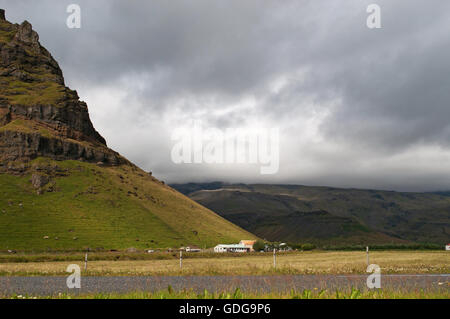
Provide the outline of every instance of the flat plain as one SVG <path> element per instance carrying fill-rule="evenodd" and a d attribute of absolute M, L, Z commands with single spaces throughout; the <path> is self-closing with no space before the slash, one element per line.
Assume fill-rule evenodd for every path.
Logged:
<path fill-rule="evenodd" d="M 67 275 L 66 269 L 69 264 L 78 264 L 82 270 L 82 275 L 91 276 L 149 276 L 228 275 L 312 274 L 328 274 L 333 275 L 346 274 L 366 274 L 367 262 L 366 252 L 352 251 L 348 252 L 340 251 L 310 251 L 306 252 L 280 253 L 276 255 L 276 267 L 274 267 L 273 253 L 255 253 L 250 255 L 240 254 L 184 254 L 181 269 L 178 254 L 174 253 L 144 254 L 136 254 L 136 260 L 132 260 L 133 254 L 126 255 L 128 260 L 120 260 L 120 254 L 93 253 L 89 258 L 95 259 L 88 262 L 87 272 L 84 268 L 84 254 L 67 255 L 47 256 L 49 260 L 55 259 L 61 261 L 45 261 L 37 262 L 32 260 L 45 260 L 45 255 L 41 255 L 36 258 L 24 256 L 0 256 L 0 274 L 11 276 L 43 276 Z M 379 265 L 383 274 L 450 274 L 450 253 L 445 251 L 375 251 L 370 253 L 370 263 Z M 10 262 L 15 260 L 23 260 L 27 262 Z"/>

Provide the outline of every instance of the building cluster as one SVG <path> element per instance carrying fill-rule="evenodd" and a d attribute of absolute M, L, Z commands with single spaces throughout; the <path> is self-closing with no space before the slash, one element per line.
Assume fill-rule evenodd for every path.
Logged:
<path fill-rule="evenodd" d="M 253 245 L 254 245 L 256 241 L 254 240 L 242 240 L 237 244 L 220 244 L 214 247 L 214 252 L 219 253 L 229 252 L 244 253 L 255 251 L 253 249 Z"/>

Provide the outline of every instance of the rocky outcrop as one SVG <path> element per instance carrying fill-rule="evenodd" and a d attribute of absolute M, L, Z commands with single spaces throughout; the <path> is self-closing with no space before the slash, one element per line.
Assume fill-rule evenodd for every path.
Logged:
<path fill-rule="evenodd" d="M 5 76 L 12 76 L 16 79 L 30 83 L 33 82 L 38 83 L 40 82 L 51 81 L 64 86 L 64 81 L 61 69 L 58 64 L 47 50 L 39 44 L 39 35 L 32 29 L 31 25 L 27 20 L 20 24 L 12 24 L 5 20 L 0 20 L 0 32 L 2 36 L 0 42 L 0 63 L 1 71 L 0 75 Z"/>
<path fill-rule="evenodd" d="M 99 163 L 114 164 L 128 163 L 128 161 L 115 152 L 106 147 L 106 141 L 94 128 L 89 116 L 88 108 L 85 102 L 79 100 L 77 92 L 65 86 L 62 72 L 58 64 L 51 55 L 39 42 L 39 36 L 33 29 L 31 24 L 26 21 L 21 24 L 13 24 L 5 20 L 4 10 L 0 10 L 0 162 L 17 161 L 28 161 L 40 156 L 61 160 L 68 159 L 82 160 Z M 22 128 L 23 123 L 28 124 Z"/>
<path fill-rule="evenodd" d="M 28 161 L 38 157 L 48 157 L 57 160 L 82 160 L 96 163 L 101 162 L 112 165 L 128 163 L 128 161 L 117 153 L 106 147 L 85 145 L 79 142 L 66 139 L 62 139 L 45 137 L 37 133 L 28 133 L 5 130 L 0 133 L 0 162 L 19 161 Z"/>
<path fill-rule="evenodd" d="M 0 123 L 7 124 L 16 118 L 23 118 L 29 120 L 33 120 L 45 123 L 60 133 L 58 137 L 68 138 L 85 141 L 97 142 L 106 145 L 106 141 L 94 128 L 89 117 L 88 109 L 85 103 L 80 101 L 76 102 L 68 100 L 63 108 L 52 105 L 34 105 L 30 106 L 10 105 L 5 106 L 4 114 L 0 119 Z M 0 108 L 2 107 L 0 103 Z"/>

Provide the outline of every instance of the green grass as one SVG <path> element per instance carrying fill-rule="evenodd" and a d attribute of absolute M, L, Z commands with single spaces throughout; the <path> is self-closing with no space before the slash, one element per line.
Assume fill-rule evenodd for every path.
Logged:
<path fill-rule="evenodd" d="M 362 291 L 353 288 L 348 290 L 335 290 L 337 291 L 315 289 L 311 290 L 292 290 L 288 292 L 280 293 L 252 293 L 244 292 L 238 288 L 234 291 L 212 292 L 205 290 L 199 294 L 192 290 L 174 291 L 170 285 L 167 290 L 155 292 L 143 292 L 139 291 L 121 294 L 115 293 L 104 293 L 75 295 L 63 293 L 53 296 L 13 295 L 2 297 L 12 299 L 236 299 L 234 300 L 243 299 L 450 299 L 450 294 L 448 290 L 434 291 L 414 290 L 416 291 L 389 290 L 377 289 L 369 291 Z"/>
<path fill-rule="evenodd" d="M 37 125 L 37 123 L 36 122 L 20 119 L 16 119 L 1 127 L 0 128 L 0 132 L 5 131 L 10 131 L 28 133 L 39 133 L 41 136 L 49 138 L 55 137 L 55 133 L 54 133 L 47 128 L 46 128 L 41 125 Z"/>
<path fill-rule="evenodd" d="M 13 80 L 9 77 L 0 77 L 0 86 L 2 87 L 2 91 L 0 97 L 5 98 L 13 105 L 53 105 L 57 106 L 59 102 L 63 99 L 66 93 L 66 88 L 60 84 L 50 81 L 41 81 L 28 83 L 23 81 Z"/>
<path fill-rule="evenodd" d="M 92 164 L 75 161 L 53 161 L 41 158 L 32 162 L 30 166 L 52 167 L 57 165 L 60 172 L 56 171 L 50 183 L 43 188 L 44 193 L 38 196 L 30 181 L 33 169 L 23 176 L 0 174 L 0 250 L 11 249 L 25 251 L 68 250 L 79 250 L 89 248 L 97 248 L 108 249 L 177 247 L 191 245 L 211 247 L 220 242 L 235 242 L 241 239 L 254 238 L 253 236 L 158 181 L 141 170 L 131 166 L 109 167 L 102 167 Z"/>

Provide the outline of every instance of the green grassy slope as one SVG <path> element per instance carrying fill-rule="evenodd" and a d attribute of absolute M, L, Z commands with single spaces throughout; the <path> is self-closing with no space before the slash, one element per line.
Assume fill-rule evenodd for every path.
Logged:
<path fill-rule="evenodd" d="M 100 167 L 96 165 L 77 161 L 56 161 L 40 158 L 29 163 L 29 171 L 22 176 L 0 174 L 0 249 L 26 250 L 104 248 L 108 249 L 177 247 L 187 245 L 194 245 L 210 247 L 220 242 L 235 242 L 243 239 L 255 237 L 162 183 L 136 167 L 130 166 Z M 50 167 L 53 173 L 50 183 L 44 186 L 42 195 L 38 195 L 30 181 L 31 175 L 37 168 L 41 171 Z"/>

